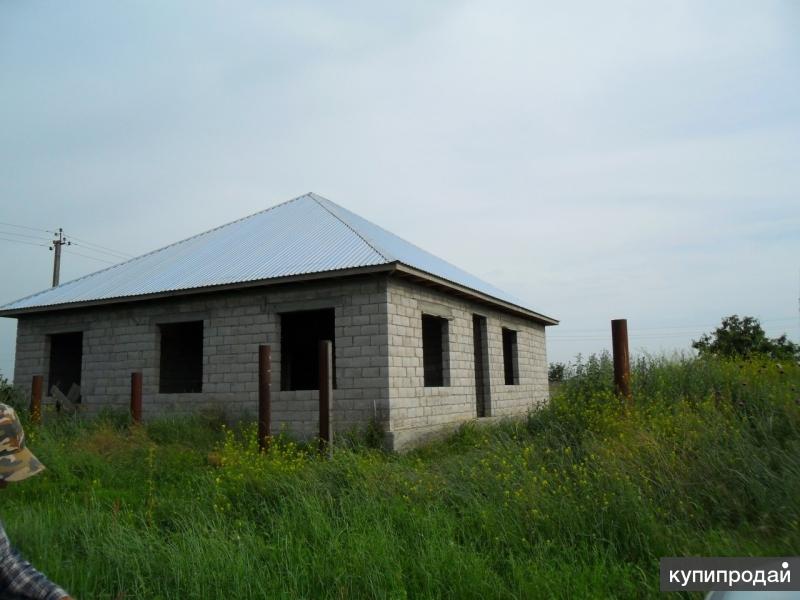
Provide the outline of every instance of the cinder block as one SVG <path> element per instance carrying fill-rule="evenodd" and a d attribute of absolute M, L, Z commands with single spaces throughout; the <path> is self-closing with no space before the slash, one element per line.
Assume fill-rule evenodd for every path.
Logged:
<path fill-rule="evenodd" d="M 503 312 L 405 280 L 383 278 L 342 280 L 275 288 L 220 293 L 193 298 L 155 300 L 126 307 L 110 306 L 72 313 L 64 312 L 19 318 L 14 379 L 25 387 L 34 373 L 46 374 L 49 366 L 48 333 L 80 329 L 84 331 L 83 389 L 88 413 L 109 406 L 127 406 L 130 371 L 142 369 L 150 414 L 186 414 L 216 402 L 232 414 L 255 414 L 257 393 L 257 346 L 269 342 L 273 358 L 273 400 L 277 427 L 285 426 L 300 434 L 316 428 L 317 391 L 280 392 L 280 323 L 278 307 L 333 305 L 335 310 L 337 388 L 333 394 L 340 407 L 339 422 L 356 423 L 372 417 L 374 399 L 380 399 L 391 438 L 400 445 L 424 435 L 415 433 L 444 427 L 475 417 L 474 349 L 472 335 L 472 312 L 487 316 L 490 387 L 490 414 L 521 414 L 531 405 L 547 401 L 545 332 L 542 326 Z M 204 391 L 199 394 L 158 394 L 160 347 L 158 322 L 174 321 L 179 316 L 204 319 Z M 423 356 L 420 305 L 443 305 L 450 315 L 446 354 L 449 386 L 438 388 L 423 387 Z M 516 329 L 520 385 L 504 386 L 501 327 Z M 287 407 L 281 412 L 276 409 L 280 401 Z"/>

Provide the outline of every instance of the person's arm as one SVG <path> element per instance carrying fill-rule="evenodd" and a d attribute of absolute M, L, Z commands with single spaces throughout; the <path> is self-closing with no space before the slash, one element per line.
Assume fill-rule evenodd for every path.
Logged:
<path fill-rule="evenodd" d="M 62 600 L 70 598 L 67 592 L 52 582 L 30 564 L 19 556 L 16 552 L 12 551 L 0 564 L 0 598 L 7 597 L 36 600 Z"/>
<path fill-rule="evenodd" d="M 0 598 L 11 598 L 37 600 L 70 600 L 69 595 L 61 588 L 52 582 L 25 560 L 12 548 L 9 540 L 4 530 L 0 524 Z"/>

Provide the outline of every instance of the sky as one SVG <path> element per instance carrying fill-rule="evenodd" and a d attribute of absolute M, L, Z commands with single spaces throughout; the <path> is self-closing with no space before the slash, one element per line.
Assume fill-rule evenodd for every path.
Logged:
<path fill-rule="evenodd" d="M 768 333 L 800 339 L 800 3 L 792 1 L 550 2 L 218 2 L 0 2 L 0 305 L 50 286 L 53 254 L 46 246 L 49 231 L 61 227 L 75 242 L 63 255 L 62 282 L 90 273 L 125 255 L 137 255 L 308 192 L 314 191 L 525 300 L 529 307 L 562 321 L 548 331 L 548 361 L 565 361 L 610 347 L 610 319 L 627 318 L 633 351 L 657 354 L 689 350 L 691 341 L 732 313 L 759 317 Z M 16 320 L 0 319 L 0 374 L 12 375 Z"/>

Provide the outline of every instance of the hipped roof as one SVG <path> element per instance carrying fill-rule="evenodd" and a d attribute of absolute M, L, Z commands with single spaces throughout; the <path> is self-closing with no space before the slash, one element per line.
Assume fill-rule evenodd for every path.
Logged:
<path fill-rule="evenodd" d="M 0 307 L 0 315 L 8 316 L 111 302 L 128 301 L 168 295 L 283 281 L 301 276 L 317 278 L 367 271 L 397 271 L 411 277 L 427 279 L 438 285 L 514 310 L 545 324 L 557 324 L 556 320 L 537 313 L 513 296 L 408 242 L 348 210 L 314 193 L 309 193 L 265 210 L 105 269 L 42 291 Z"/>

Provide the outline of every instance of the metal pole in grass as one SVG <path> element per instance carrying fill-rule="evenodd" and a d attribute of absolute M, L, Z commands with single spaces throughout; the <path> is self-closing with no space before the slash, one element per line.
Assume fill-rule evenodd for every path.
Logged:
<path fill-rule="evenodd" d="M 41 421 L 41 405 L 42 399 L 43 379 L 43 375 L 34 375 L 32 379 L 30 411 L 32 422 L 39 424 Z"/>
<path fill-rule="evenodd" d="M 142 372 L 131 372 L 131 392 L 130 409 L 133 423 L 140 424 L 142 419 Z"/>
<path fill-rule="evenodd" d="M 319 449 L 320 453 L 325 453 L 326 447 L 330 457 L 332 456 L 333 450 L 331 424 L 331 408 L 333 393 L 332 366 L 332 342 L 329 340 L 321 340 L 319 343 Z"/>
<path fill-rule="evenodd" d="M 268 345 L 259 345 L 259 376 L 258 399 L 258 443 L 260 451 L 265 451 L 268 445 L 268 439 L 270 435 L 271 423 L 271 347 Z"/>
<path fill-rule="evenodd" d="M 611 321 L 614 373 L 615 390 L 618 396 L 626 400 L 631 400 L 629 349 L 627 325 L 627 319 L 616 319 Z"/>

